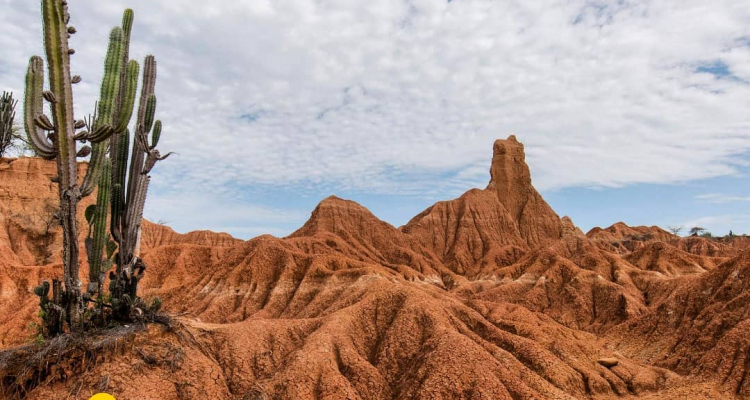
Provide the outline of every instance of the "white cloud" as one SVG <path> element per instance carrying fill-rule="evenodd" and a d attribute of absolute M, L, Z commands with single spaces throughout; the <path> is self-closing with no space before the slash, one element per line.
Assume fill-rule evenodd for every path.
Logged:
<path fill-rule="evenodd" d="M 695 199 L 715 204 L 719 204 L 739 202 L 750 202 L 750 196 L 740 196 L 730 195 L 715 193 L 699 195 Z"/>
<path fill-rule="evenodd" d="M 137 11 L 131 55 L 137 59 L 154 52 L 159 62 L 159 116 L 166 124 L 161 147 L 181 154 L 157 166 L 154 178 L 185 194 L 201 191 L 240 191 L 244 185 L 289 185 L 305 190 L 338 189 L 385 193 L 453 193 L 487 180 L 493 140 L 515 133 L 526 145 L 535 183 L 540 189 L 675 182 L 732 174 L 750 149 L 750 63 L 750 4 L 749 0 L 612 1 L 472 0 L 303 0 L 249 1 L 145 0 L 111 1 L 78 0 L 70 6 L 79 33 L 73 37 L 74 71 L 85 78 L 76 91 L 77 113 L 89 113 L 97 94 L 108 29 L 119 21 L 121 10 L 128 5 Z M 21 93 L 26 61 L 32 53 L 41 53 L 38 2 L 0 0 L 5 35 L 0 35 L 0 86 Z M 733 75 L 722 78 L 696 69 L 721 61 Z"/>

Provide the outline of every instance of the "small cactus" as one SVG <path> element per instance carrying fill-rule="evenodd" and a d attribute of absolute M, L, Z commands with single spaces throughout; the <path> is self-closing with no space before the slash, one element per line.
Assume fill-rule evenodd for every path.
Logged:
<path fill-rule="evenodd" d="M 50 286 L 49 282 L 45 281 L 39 286 L 35 286 L 34 291 L 35 295 L 39 296 L 43 300 L 48 300 L 48 296 L 50 288 Z"/>
<path fill-rule="evenodd" d="M 4 155 L 8 149 L 12 146 L 14 138 L 13 126 L 15 117 L 15 108 L 17 101 L 13 99 L 12 93 L 4 92 L 0 98 L 0 158 Z"/>
<path fill-rule="evenodd" d="M 149 306 L 149 311 L 153 313 L 158 313 L 160 310 L 162 306 L 162 302 L 160 298 L 159 297 L 155 297 L 152 301 L 150 307 Z"/>

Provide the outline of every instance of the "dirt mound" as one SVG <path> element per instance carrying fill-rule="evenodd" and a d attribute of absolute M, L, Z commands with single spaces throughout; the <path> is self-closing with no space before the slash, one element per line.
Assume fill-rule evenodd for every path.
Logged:
<path fill-rule="evenodd" d="M 646 307 L 643 294 L 637 283 L 639 270 L 616 255 L 604 252 L 586 238 L 572 237 L 547 247 L 538 248 L 513 265 L 483 272 L 482 279 L 476 280 L 457 290 L 458 293 L 471 299 L 499 303 L 513 303 L 522 305 L 533 311 L 542 312 L 568 327 L 581 330 L 599 331 L 645 312 Z"/>
<path fill-rule="evenodd" d="M 716 240 L 700 237 L 691 236 L 668 241 L 671 245 L 685 252 L 701 256 L 716 257 L 730 257 L 735 256 L 742 247 L 742 242 L 738 241 L 737 244 L 741 247 L 735 247 L 730 244 L 724 244 Z"/>
<path fill-rule="evenodd" d="M 590 230 L 585 236 L 596 242 L 602 247 L 611 251 L 625 254 L 642 248 L 646 243 L 656 241 L 666 242 L 677 238 L 678 237 L 656 226 L 639 226 L 631 227 L 622 222 L 619 222 L 607 228 L 602 228 L 596 227 Z"/>
<path fill-rule="evenodd" d="M 430 249 L 452 270 L 459 274 L 467 276 L 476 276 L 484 267 L 509 265 L 517 261 L 530 248 L 521 235 L 518 226 L 493 192 L 475 189 L 452 201 L 440 202 L 419 214 L 400 230 L 416 238 L 426 247 Z"/>
<path fill-rule="evenodd" d="M 452 275 L 451 271 L 447 270 L 433 252 L 421 245 L 418 240 L 401 232 L 391 225 L 379 219 L 364 207 L 354 202 L 331 196 L 323 201 L 316 207 L 307 223 L 289 237 L 288 241 L 305 253 L 314 255 L 321 254 L 335 255 L 361 262 L 366 262 L 379 266 L 384 266 L 410 274 L 417 272 L 421 278 L 441 283 L 443 274 Z"/>
<path fill-rule="evenodd" d="M 618 222 L 609 227 L 604 229 L 597 227 L 590 230 L 586 235 L 591 239 L 611 242 L 627 240 L 635 240 L 646 241 L 650 240 L 667 241 L 676 238 L 676 236 L 659 227 L 655 226 L 648 227 L 646 226 L 629 226 L 623 222 Z"/>
<path fill-rule="evenodd" d="M 720 239 L 720 242 L 729 246 L 737 250 L 746 250 L 750 249 L 750 236 L 745 235 L 743 236 L 731 236 Z"/>
<path fill-rule="evenodd" d="M 750 252 L 746 251 L 722 264 L 712 271 L 700 275 L 681 278 L 674 284 L 668 297 L 654 306 L 649 313 L 620 326 L 612 334 L 622 339 L 622 351 L 650 364 L 662 366 L 684 374 L 715 375 L 721 379 L 722 385 L 741 396 L 750 396 L 750 381 L 746 378 L 750 370 L 750 279 Z"/>
<path fill-rule="evenodd" d="M 193 231 L 185 234 L 181 234 L 176 232 L 168 226 L 152 223 L 147 220 L 143 220 L 142 225 L 141 250 L 146 251 L 156 247 L 180 244 L 190 244 L 217 247 L 229 247 L 242 241 L 237 239 L 226 233 L 217 233 L 209 230 Z"/>
<path fill-rule="evenodd" d="M 305 225 L 285 239 L 267 235 L 244 241 L 209 231 L 180 234 L 163 225 L 144 223 L 142 250 L 148 271 L 140 286 L 142 297 L 160 296 L 167 310 L 181 315 L 179 326 L 168 329 L 154 327 L 124 337 L 115 348 L 100 347 L 101 357 L 91 358 L 86 351 L 71 354 L 67 365 L 54 360 L 55 374 L 44 368 L 45 384 L 29 386 L 28 399 L 74 397 L 105 389 L 122 399 L 284 398 L 357 399 L 494 399 L 679 398 L 692 397 L 735 398 L 748 395 L 749 252 L 741 253 L 742 238 L 731 243 L 703 238 L 678 238 L 656 227 L 629 227 L 622 223 L 583 234 L 569 218 L 559 218 L 533 187 L 522 144 L 512 137 L 495 142 L 489 186 L 471 190 L 457 199 L 435 204 L 398 229 L 379 219 L 361 205 L 332 196 L 320 202 Z M 45 232 L 38 217 L 56 198 L 53 163 L 37 159 L 0 161 L 0 347 L 7 348 L 33 338 L 37 299 L 30 291 L 39 281 L 60 275 L 54 227 Z"/>
<path fill-rule="evenodd" d="M 652 242 L 645 245 L 625 257 L 628 262 L 644 270 L 658 272 L 667 276 L 678 276 L 695 274 L 699 274 L 709 270 L 715 269 L 718 264 L 726 259 L 693 254 L 680 249 L 681 248 L 662 242 Z M 681 239 L 678 244 L 684 243 Z"/>

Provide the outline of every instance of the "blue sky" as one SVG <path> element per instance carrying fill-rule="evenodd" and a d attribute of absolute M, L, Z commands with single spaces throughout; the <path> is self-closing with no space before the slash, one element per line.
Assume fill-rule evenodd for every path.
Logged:
<path fill-rule="evenodd" d="M 683 226 L 685 233 L 691 226 L 700 226 L 717 235 L 725 235 L 732 229 L 735 234 L 750 233 L 750 189 L 748 174 L 750 169 L 744 168 L 735 175 L 669 184 L 635 184 L 616 188 L 594 187 L 575 187 L 543 191 L 542 195 L 560 216 L 569 215 L 580 228 L 586 231 L 596 226 L 607 226 L 621 221 L 631 225 Z M 416 196 L 392 194 L 382 195 L 353 191 L 314 191 L 302 193 L 293 188 L 259 188 L 246 191 L 246 202 L 266 205 L 265 217 L 257 219 L 262 223 L 257 226 L 248 226 L 233 223 L 230 218 L 225 221 L 226 225 L 216 228 L 222 230 L 233 231 L 236 236 L 250 237 L 263 233 L 285 235 L 300 227 L 320 200 L 332 194 L 359 202 L 368 208 L 378 217 L 396 226 L 403 225 L 420 212 L 438 201 L 454 198 L 459 193 L 447 193 L 442 197 L 435 195 Z M 179 215 L 166 222 L 179 229 L 188 230 L 192 228 L 190 215 Z M 294 212 L 279 219 L 273 216 L 274 208 Z M 207 220 L 204 225 L 212 223 Z"/>
<path fill-rule="evenodd" d="M 153 52 L 159 64 L 158 116 L 164 123 L 161 150 L 178 152 L 155 168 L 146 217 L 165 221 L 180 231 L 203 229 L 226 231 L 244 239 L 263 233 L 284 236 L 303 224 L 319 200 L 332 194 L 358 201 L 397 227 L 436 201 L 454 198 L 471 188 L 487 185 L 493 140 L 514 134 L 525 143 L 535 185 L 560 215 L 570 215 L 582 229 L 624 221 L 630 224 L 703 226 L 717 234 L 750 231 L 750 181 L 750 0 L 631 0 L 509 1 L 471 0 L 219 0 L 209 3 L 196 0 L 77 0 L 71 3 L 72 20 L 79 33 L 72 38 L 74 72 L 85 79 L 75 90 L 76 114 L 89 114 L 96 99 L 108 33 L 127 5 L 136 11 L 131 57 L 138 60 Z M 0 0 L 0 21 L 9 33 L 0 37 L 0 88 L 21 94 L 27 58 L 41 52 L 38 1 Z"/>
<path fill-rule="evenodd" d="M 726 235 L 731 229 L 735 234 L 750 233 L 750 179 L 747 174 L 750 169 L 744 168 L 736 175 L 671 184 L 635 184 L 620 188 L 569 188 L 544 193 L 545 198 L 558 213 L 570 215 L 578 226 L 586 231 L 595 226 L 607 226 L 620 221 L 633 225 L 682 226 L 684 235 L 690 227 L 701 226 L 716 235 Z"/>

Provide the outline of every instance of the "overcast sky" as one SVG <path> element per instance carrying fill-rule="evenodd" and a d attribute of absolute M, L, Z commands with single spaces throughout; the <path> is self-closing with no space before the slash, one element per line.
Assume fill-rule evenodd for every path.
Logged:
<path fill-rule="evenodd" d="M 623 220 L 629 224 L 703 225 L 718 234 L 750 230 L 750 0 L 557 0 L 211 0 L 69 0 L 73 22 L 79 32 L 72 39 L 74 72 L 84 79 L 75 92 L 77 115 L 89 114 L 97 97 L 109 28 L 118 23 L 125 6 L 136 12 L 130 58 L 154 54 L 159 64 L 157 116 L 164 122 L 161 150 L 179 153 L 155 167 L 146 217 L 164 221 L 179 230 L 212 229 L 247 238 L 264 233 L 284 236 L 303 224 L 318 201 L 332 193 L 358 201 L 397 227 L 436 201 L 454 198 L 470 188 L 487 186 L 493 140 L 515 134 L 525 143 L 534 183 L 560 215 L 570 215 L 583 230 Z M 3 33 L 0 37 L 0 88 L 22 96 L 24 75 L 29 56 L 42 53 L 39 0 L 0 0 Z"/>

